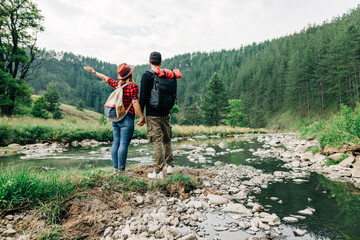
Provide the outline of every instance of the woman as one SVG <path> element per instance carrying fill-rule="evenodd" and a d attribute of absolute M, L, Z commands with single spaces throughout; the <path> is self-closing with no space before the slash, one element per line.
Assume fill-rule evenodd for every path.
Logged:
<path fill-rule="evenodd" d="M 135 67 L 129 67 L 126 63 L 122 63 L 117 69 L 119 82 L 113 79 L 95 71 L 92 67 L 88 66 L 84 67 L 84 69 L 102 79 L 108 83 L 111 87 L 117 88 L 126 84 L 129 83 L 128 85 L 123 88 L 123 104 L 125 109 L 129 109 L 128 108 L 132 102 L 132 106 L 131 106 L 126 116 L 122 121 L 118 122 L 112 122 L 113 134 L 113 144 L 111 150 L 112 161 L 113 161 L 114 172 L 124 173 L 125 171 L 126 160 L 128 151 L 128 147 L 132 138 L 134 131 L 134 125 L 135 111 L 139 116 L 139 120 L 137 125 L 142 126 L 145 124 L 145 119 L 139 104 L 138 99 L 138 86 L 133 81 L 133 72 Z"/>

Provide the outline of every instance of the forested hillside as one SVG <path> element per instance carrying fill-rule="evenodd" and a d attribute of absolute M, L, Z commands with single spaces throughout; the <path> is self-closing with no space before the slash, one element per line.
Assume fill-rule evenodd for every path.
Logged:
<path fill-rule="evenodd" d="M 216 72 L 225 83 L 229 99 L 242 99 L 245 107 L 244 111 L 251 126 L 258 127 L 265 124 L 263 116 L 269 116 L 275 113 L 290 111 L 299 116 L 310 118 L 315 115 L 324 115 L 328 109 L 338 109 L 341 104 L 353 106 L 359 101 L 360 69 L 360 7 L 352 11 L 319 26 L 310 25 L 299 33 L 234 49 L 208 53 L 195 52 L 176 56 L 163 62 L 163 67 L 171 69 L 179 67 L 184 77 L 178 81 L 178 104 L 180 108 L 180 122 L 190 123 L 192 118 L 201 116 L 197 114 L 184 114 L 190 111 L 200 113 L 199 107 L 203 100 L 211 77 Z M 102 106 L 112 89 L 94 76 L 83 70 L 83 66 L 87 64 L 99 71 L 109 76 L 116 77 L 116 65 L 109 64 L 98 60 L 74 55 L 70 53 L 57 54 L 53 52 L 45 52 L 45 60 L 38 77 L 30 81 L 37 94 L 45 89 L 48 82 L 55 82 L 64 101 L 74 105 L 78 99 L 84 100 L 86 107 L 101 111 Z M 148 65 L 136 66 L 134 73 L 136 82 L 139 83 L 143 72 L 148 69 Z"/>

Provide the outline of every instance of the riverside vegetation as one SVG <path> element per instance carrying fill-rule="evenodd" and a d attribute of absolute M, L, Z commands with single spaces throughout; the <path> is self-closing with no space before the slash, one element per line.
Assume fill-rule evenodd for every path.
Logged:
<path fill-rule="evenodd" d="M 81 111 L 70 105 L 62 104 L 60 107 L 63 115 L 63 119 L 46 119 L 22 116 L 9 118 L 6 117 L 0 118 L 0 145 L 4 146 L 13 143 L 23 144 L 47 141 L 68 142 L 77 141 L 81 141 L 85 139 L 93 139 L 97 141 L 111 141 L 113 137 L 110 123 L 103 119 L 103 115 L 92 111 L 87 110 Z M 220 135 L 224 136 L 234 134 L 247 133 L 266 132 L 266 129 L 253 129 L 240 127 L 220 126 L 206 127 L 208 126 L 187 126 L 173 125 L 173 137 L 185 137 L 199 135 Z M 146 127 L 136 127 L 134 135 L 134 138 L 147 138 Z"/>
<path fill-rule="evenodd" d="M 37 239 L 67 239 L 67 232 L 61 227 L 60 222 L 64 219 L 67 211 L 74 202 L 73 199 L 89 198 L 94 194 L 98 194 L 102 191 L 115 192 L 114 196 L 119 193 L 122 199 L 128 199 L 133 192 L 141 193 L 159 191 L 168 194 L 169 196 L 182 197 L 181 194 L 186 194 L 198 185 L 197 180 L 187 174 L 177 173 L 163 180 L 154 182 L 145 179 L 141 177 L 130 177 L 127 175 L 114 175 L 110 174 L 110 170 L 88 168 L 85 170 L 74 169 L 70 170 L 58 170 L 46 172 L 42 171 L 30 171 L 24 168 L 19 171 L 1 169 L 0 182 L 0 207 L 2 215 L 8 215 L 23 211 L 31 210 L 30 215 L 38 219 L 42 219 L 46 224 L 45 228 L 41 228 L 35 224 L 36 228 L 29 228 L 32 221 L 27 218 L 28 222 L 20 224 L 19 230 L 23 231 L 29 237 Z M 138 168 L 133 173 L 139 173 L 144 172 L 144 169 Z"/>

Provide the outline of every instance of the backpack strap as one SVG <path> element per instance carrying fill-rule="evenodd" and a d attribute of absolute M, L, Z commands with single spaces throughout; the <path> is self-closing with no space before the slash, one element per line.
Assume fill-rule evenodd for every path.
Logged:
<path fill-rule="evenodd" d="M 127 114 L 133 104 L 132 102 L 131 102 L 126 111 L 125 116 Z M 127 83 L 120 87 L 122 87 L 123 88 L 130 84 L 132 82 L 129 82 Z"/>
<path fill-rule="evenodd" d="M 121 86 L 123 88 L 130 84 L 130 82 L 127 83 Z"/>
<path fill-rule="evenodd" d="M 150 70 L 145 71 L 148 72 L 154 75 L 158 73 L 154 72 L 156 71 Z"/>

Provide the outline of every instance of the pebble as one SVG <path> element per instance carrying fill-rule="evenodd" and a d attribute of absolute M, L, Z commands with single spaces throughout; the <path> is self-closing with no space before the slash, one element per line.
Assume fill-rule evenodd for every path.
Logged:
<path fill-rule="evenodd" d="M 304 236 L 306 234 L 306 230 L 297 229 L 296 228 L 293 232 L 295 236 Z"/>
<path fill-rule="evenodd" d="M 5 230 L 2 234 L 3 237 L 14 237 L 15 236 L 17 232 L 13 229 L 12 228 L 10 229 Z"/>
<path fill-rule="evenodd" d="M 11 221 L 15 218 L 14 217 L 13 215 L 6 215 L 5 218 L 6 220 Z"/>
<path fill-rule="evenodd" d="M 299 221 L 297 218 L 293 217 L 285 217 L 284 216 L 283 221 L 291 223 L 294 223 Z"/>

